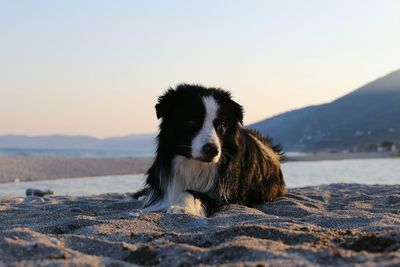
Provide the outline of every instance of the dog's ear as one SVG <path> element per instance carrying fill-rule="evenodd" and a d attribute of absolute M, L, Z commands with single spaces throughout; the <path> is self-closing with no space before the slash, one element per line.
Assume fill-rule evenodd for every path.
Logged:
<path fill-rule="evenodd" d="M 164 95 L 160 96 L 158 99 L 158 103 L 155 105 L 156 113 L 158 119 L 163 118 L 168 114 L 171 109 L 173 105 L 174 100 L 176 91 L 173 89 L 171 88 L 167 90 Z"/>
<path fill-rule="evenodd" d="M 244 116 L 243 107 L 239 104 L 232 100 L 231 99 L 232 111 L 233 109 L 233 114 L 237 120 L 238 120 L 241 125 L 243 125 L 243 118 Z"/>

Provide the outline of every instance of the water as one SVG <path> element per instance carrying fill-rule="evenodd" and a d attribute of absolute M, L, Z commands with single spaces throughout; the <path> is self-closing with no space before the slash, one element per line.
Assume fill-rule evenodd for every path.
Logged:
<path fill-rule="evenodd" d="M 283 171 L 288 187 L 295 187 L 314 186 L 323 184 L 338 183 L 350 183 L 373 184 L 400 184 L 400 158 L 389 158 L 385 159 L 354 159 L 330 161 L 320 161 L 288 162 L 283 164 Z"/>
<path fill-rule="evenodd" d="M 25 192 L 27 188 L 44 189 L 50 189 L 58 195 L 82 196 L 109 193 L 123 193 L 134 192 L 143 187 L 144 181 L 144 175 L 123 175 L 107 176 L 91 177 L 75 178 L 51 180 L 39 181 L 31 182 L 9 183 L 0 184 L 0 196 L 25 196 Z"/>
<path fill-rule="evenodd" d="M 288 162 L 283 164 L 283 170 L 285 177 L 287 186 L 290 188 L 296 187 L 315 186 L 323 184 L 338 183 L 386 184 L 400 184 L 400 158 L 391 159 L 354 159 L 350 160 L 303 162 Z M 106 193 L 121 193 L 134 192 L 143 187 L 144 175 L 120 175 L 116 176 L 92 177 L 54 180 L 50 181 L 26 182 L 0 184 L 0 196 L 11 195 L 24 196 L 26 188 L 51 189 L 58 195 L 66 195 L 79 196 Z"/>
<path fill-rule="evenodd" d="M 107 158 L 130 157 L 146 157 L 153 156 L 153 153 L 151 149 L 139 151 L 137 150 L 105 150 L 83 149 L 37 149 L 15 148 L 0 148 L 0 156 L 37 156 L 60 157 L 67 157 L 90 158 Z"/>

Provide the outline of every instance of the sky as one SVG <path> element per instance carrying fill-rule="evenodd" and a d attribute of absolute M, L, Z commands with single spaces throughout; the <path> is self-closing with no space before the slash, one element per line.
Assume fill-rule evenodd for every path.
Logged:
<path fill-rule="evenodd" d="M 244 1 L 226 0 L 113 1 L 89 0 L 48 1 L 0 0 L 0 134 L 46 135 L 51 134 L 89 135 L 101 138 L 139 133 L 157 132 L 157 122 L 154 107 L 158 96 L 171 86 L 184 82 L 231 90 L 235 100 L 245 108 L 245 124 L 249 124 L 286 111 L 311 105 L 329 102 L 375 79 L 400 68 L 400 0 L 339 0 L 331 1 L 309 0 Z"/>

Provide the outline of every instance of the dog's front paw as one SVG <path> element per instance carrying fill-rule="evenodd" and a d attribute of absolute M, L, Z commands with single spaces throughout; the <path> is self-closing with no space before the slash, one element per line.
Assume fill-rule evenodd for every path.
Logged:
<path fill-rule="evenodd" d="M 178 198 L 167 210 L 168 213 L 181 214 L 189 214 L 197 216 L 204 216 L 204 218 L 207 214 L 206 211 L 204 207 L 199 199 L 194 198 L 192 194 L 186 192 L 182 192 Z"/>

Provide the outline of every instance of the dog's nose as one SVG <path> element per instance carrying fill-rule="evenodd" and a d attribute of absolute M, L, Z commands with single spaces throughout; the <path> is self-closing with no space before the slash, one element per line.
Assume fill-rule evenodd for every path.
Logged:
<path fill-rule="evenodd" d="M 217 146 L 211 143 L 208 143 L 204 145 L 202 149 L 202 153 L 207 157 L 211 158 L 215 157 L 218 153 L 219 152 Z"/>

